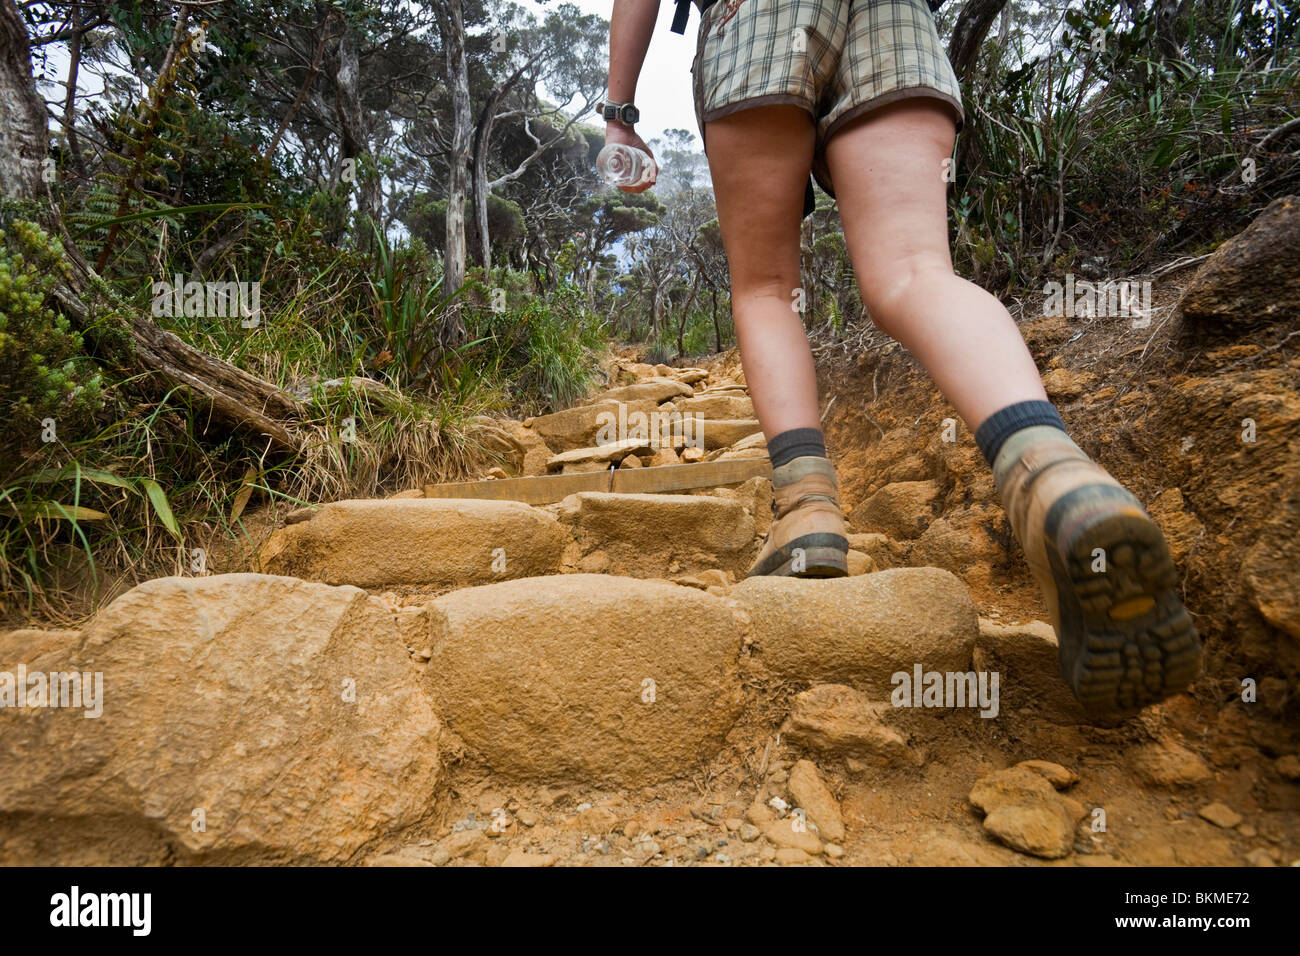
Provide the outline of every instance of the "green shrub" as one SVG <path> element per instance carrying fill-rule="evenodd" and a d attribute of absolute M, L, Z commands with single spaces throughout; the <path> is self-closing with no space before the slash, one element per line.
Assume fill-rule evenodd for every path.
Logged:
<path fill-rule="evenodd" d="M 48 298 L 67 268 L 61 244 L 30 222 L 16 221 L 7 232 L 0 232 L 0 418 L 4 419 L 6 440 L 0 445 L 0 467 L 8 474 L 20 449 L 40 443 L 43 420 L 54 419 L 56 432 L 73 428 L 100 408 L 103 398 L 101 378 L 90 359 L 84 354 L 81 336 L 47 304 Z"/>

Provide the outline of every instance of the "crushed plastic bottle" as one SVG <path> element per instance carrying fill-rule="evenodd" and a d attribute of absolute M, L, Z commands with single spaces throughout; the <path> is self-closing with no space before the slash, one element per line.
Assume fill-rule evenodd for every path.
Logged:
<path fill-rule="evenodd" d="M 596 170 L 601 179 L 609 185 L 617 187 L 634 187 L 650 181 L 656 176 L 657 168 L 652 158 L 645 152 L 637 148 L 623 144 L 607 144 L 599 153 L 596 160 Z"/>

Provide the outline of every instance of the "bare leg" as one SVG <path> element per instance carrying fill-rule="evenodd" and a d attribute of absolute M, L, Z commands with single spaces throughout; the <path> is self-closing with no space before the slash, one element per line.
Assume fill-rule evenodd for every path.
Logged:
<path fill-rule="evenodd" d="M 933 100 L 909 99 L 874 111 L 838 130 L 827 145 L 827 159 L 841 212 L 847 243 L 867 308 L 875 324 L 909 350 L 921 363 L 973 432 L 991 413 L 1017 402 L 1046 399 L 1039 373 L 1012 317 L 994 296 L 953 273 L 947 233 L 946 183 L 942 179 L 942 161 L 951 154 L 956 124 L 947 108 Z"/>
<path fill-rule="evenodd" d="M 764 434 L 770 437 L 795 428 L 820 428 L 815 370 L 801 316 L 793 307 L 800 284 L 800 228 L 804 188 L 810 171 L 815 132 L 808 112 L 793 106 L 768 106 L 745 110 L 706 124 L 706 143 L 723 241 L 729 262 L 733 313 L 746 379 Z"/>

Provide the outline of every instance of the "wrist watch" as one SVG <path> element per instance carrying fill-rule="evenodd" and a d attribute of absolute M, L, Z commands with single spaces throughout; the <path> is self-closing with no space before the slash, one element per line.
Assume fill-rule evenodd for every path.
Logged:
<path fill-rule="evenodd" d="M 639 110 L 631 103 L 621 104 L 606 101 L 597 104 L 597 109 L 605 121 L 616 120 L 626 125 L 634 125 L 640 118 Z"/>

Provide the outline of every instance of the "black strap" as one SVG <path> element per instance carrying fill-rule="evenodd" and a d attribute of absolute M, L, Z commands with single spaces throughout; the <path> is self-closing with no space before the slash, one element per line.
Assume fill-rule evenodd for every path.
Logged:
<path fill-rule="evenodd" d="M 670 31 L 680 34 L 684 34 L 689 15 L 689 11 L 692 0 L 676 0 L 676 8 Z"/>

